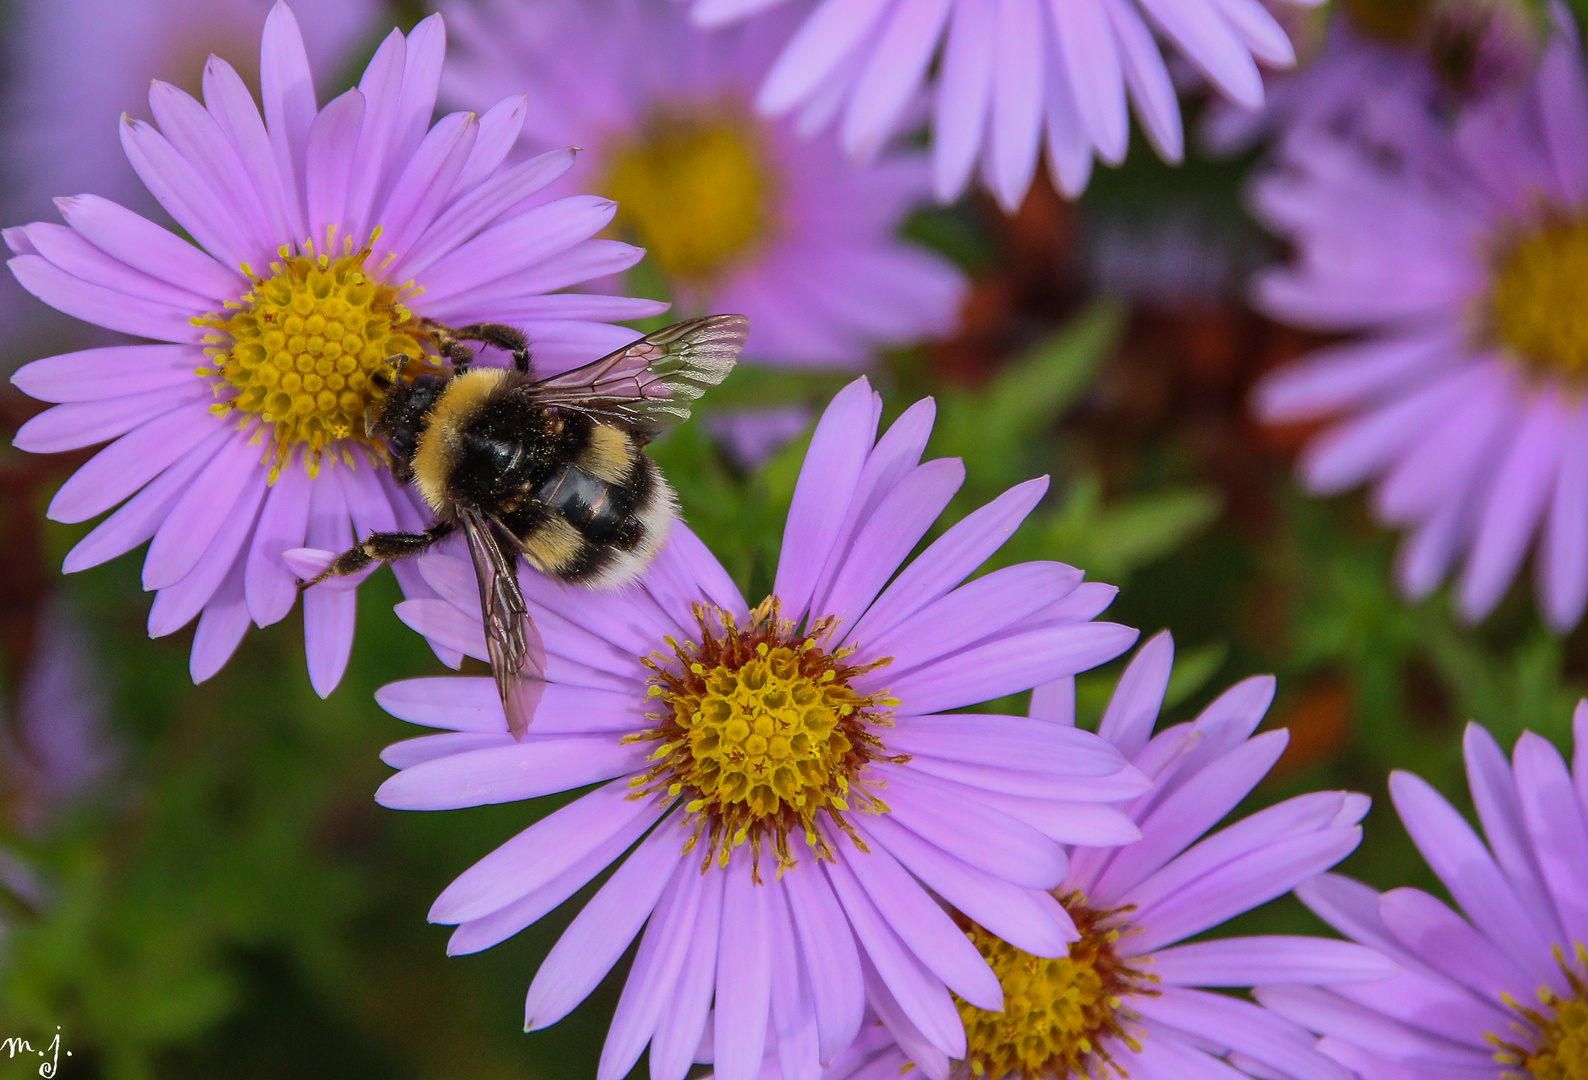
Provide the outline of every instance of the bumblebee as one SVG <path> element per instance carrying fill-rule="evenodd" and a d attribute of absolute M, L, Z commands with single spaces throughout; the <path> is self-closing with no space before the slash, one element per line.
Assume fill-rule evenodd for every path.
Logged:
<path fill-rule="evenodd" d="M 394 477 L 414 484 L 437 518 L 424 533 L 374 532 L 299 589 L 385 561 L 418 555 L 460 530 L 466 538 L 478 580 L 488 656 L 512 734 L 523 737 L 544 688 L 544 648 L 527 610 L 516 573 L 518 555 L 551 578 L 592 587 L 615 587 L 636 579 L 658 551 L 676 514 L 675 495 L 643 447 L 659 432 L 688 418 L 692 401 L 728 376 L 749 330 L 743 315 L 716 315 L 674 324 L 588 365 L 544 379 L 535 377 L 526 336 L 512 327 L 486 323 L 457 329 L 429 326 L 453 370 L 406 379 L 399 374 L 404 357 L 394 357 L 391 373 L 373 376 L 384 397 L 366 418 L 366 429 L 386 445 Z M 469 341 L 493 345 L 512 353 L 514 368 L 474 367 Z"/>

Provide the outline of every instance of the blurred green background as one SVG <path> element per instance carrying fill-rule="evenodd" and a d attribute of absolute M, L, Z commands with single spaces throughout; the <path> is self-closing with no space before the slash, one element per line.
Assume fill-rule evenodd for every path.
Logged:
<path fill-rule="evenodd" d="M 371 694 L 386 681 L 444 670 L 390 611 L 400 594 L 387 573 L 360 589 L 359 631 L 346 678 L 326 702 L 309 690 L 298 618 L 250 635 L 221 675 L 196 688 L 188 677 L 189 630 L 150 642 L 136 554 L 63 580 L 59 560 L 86 529 L 44 522 L 49 495 L 86 455 L 40 459 L 9 449 L 10 433 L 39 407 L 7 385 L 0 398 L 0 668 L 7 736 L 0 749 L 0 1033 L 43 1045 L 61 1027 L 64 1077 L 217 1077 L 481 1078 L 591 1076 L 625 965 L 564 1023 L 530 1036 L 520 1033 L 523 995 L 537 963 L 590 889 L 533 928 L 483 955 L 446 959 L 447 928 L 426 925 L 429 902 L 458 872 L 561 800 L 432 814 L 387 812 L 373 804 L 382 747 L 414 732 L 376 709 Z M 969 480 L 941 527 L 1025 477 L 1052 475 L 1050 495 L 998 559 L 1062 559 L 1122 589 L 1107 618 L 1177 637 L 1169 720 L 1184 719 L 1235 679 L 1275 672 L 1280 692 L 1266 725 L 1291 728 L 1290 750 L 1243 811 L 1316 787 L 1353 787 L 1376 797 L 1365 842 L 1344 869 L 1376 885 L 1432 885 L 1383 796 L 1390 769 L 1413 768 L 1466 808 L 1459 753 L 1462 725 L 1476 719 L 1507 745 L 1526 728 L 1568 745 L 1569 713 L 1588 675 L 1588 629 L 1561 640 L 1540 628 L 1525 581 L 1481 628 L 1460 626 L 1444 593 L 1408 608 L 1391 589 L 1393 538 L 1370 523 L 1360 495 L 1316 502 L 1298 494 L 1288 471 L 1304 432 L 1255 427 L 1243 405 L 1256 376 L 1320 342 L 1255 316 L 1241 301 L 1243 273 L 1277 255 L 1241 211 L 1241 187 L 1254 159 L 1163 167 L 1136 134 L 1125 166 L 1101 170 L 1079 204 L 1066 204 L 1042 181 L 1013 218 L 979 198 L 917 215 L 909 232 L 960 262 L 975 284 L 955 339 L 881 358 L 872 374 L 890 418 L 927 393 L 940 408 L 931 453 L 963 457 Z M 720 453 L 707 434 L 710 413 L 749 403 L 821 403 L 850 376 L 740 371 L 691 423 L 655 448 L 690 521 L 753 598 L 768 588 L 803 440 L 748 474 Z M 70 798 L 48 796 L 27 724 L 84 723 L 105 748 L 103 775 Z M 87 704 L 29 697 L 29 678 L 51 662 L 61 620 L 76 628 L 66 664 Z M 1259 910 L 1219 933 L 1317 928 L 1300 906 L 1288 899 Z M 1083 724 L 1099 715 L 1121 663 L 1082 677 L 1078 690 Z M 0 1077 L 34 1075 L 38 1060 L 0 1054 Z"/>

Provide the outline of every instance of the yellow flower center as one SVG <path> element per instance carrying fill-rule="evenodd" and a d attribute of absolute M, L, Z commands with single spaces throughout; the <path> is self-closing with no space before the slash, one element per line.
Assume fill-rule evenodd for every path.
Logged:
<path fill-rule="evenodd" d="M 770 229 L 773 198 L 771 172 L 751 119 L 728 112 L 700 114 L 660 111 L 634 136 L 611 148 L 601 190 L 618 203 L 617 227 L 632 235 L 667 276 L 693 283 L 717 279 L 757 245 Z"/>
<path fill-rule="evenodd" d="M 823 620 L 801 633 L 779 615 L 776 599 L 768 598 L 741 629 L 729 614 L 695 607 L 701 635 L 699 644 L 668 641 L 673 657 L 643 660 L 654 674 L 649 694 L 662 706 L 654 727 L 629 737 L 631 741 L 657 741 L 650 769 L 631 783 L 643 793 L 665 790 L 669 796 L 684 797 L 695 827 L 685 851 L 704 839 L 706 867 L 714 855 L 725 866 L 733 848 L 748 841 L 758 857 L 762 838 L 770 836 L 781 868 L 793 864 L 787 837 L 797 827 L 819 857 L 831 852 L 814 823 L 821 811 L 841 829 L 850 830 L 842 816 L 852 805 L 869 812 L 886 812 L 886 806 L 867 790 L 861 772 L 868 762 L 882 757 L 882 745 L 871 729 L 890 723 L 880 711 L 896 703 L 883 692 L 860 696 L 848 685 L 852 679 L 889 661 L 854 667 L 844 662 L 853 650 L 826 651 L 820 644 L 834 630 L 834 620 Z"/>
<path fill-rule="evenodd" d="M 1495 1034 L 1485 1035 L 1487 1041 L 1496 1048 L 1495 1061 L 1504 1067 L 1503 1075 L 1521 1080 L 1588 1080 L 1588 983 L 1566 960 L 1564 953 L 1557 947 L 1555 958 L 1566 978 L 1572 994 L 1563 998 L 1546 986 L 1538 991 L 1539 1008 L 1526 1007 L 1506 996 L 1507 1003 L 1524 1021 L 1513 1026 L 1525 1043 L 1506 1040 Z M 1588 968 L 1588 949 L 1579 943 L 1575 950 L 1576 968 Z"/>
<path fill-rule="evenodd" d="M 1588 307 L 1582 300 L 1588 293 L 1588 218 L 1555 221 L 1519 239 L 1498 261 L 1488 301 L 1494 335 L 1521 363 L 1537 373 L 1578 378 L 1588 375 Z"/>
<path fill-rule="evenodd" d="M 398 300 L 409 288 L 384 284 L 365 271 L 368 248 L 333 259 L 326 255 L 293 254 L 283 246 L 268 278 L 259 278 L 245 265 L 254 287 L 226 312 L 193 320 L 220 333 L 206 337 L 214 365 L 198 373 L 220 377 L 237 391 L 229 400 L 212 407 L 217 414 L 240 412 L 242 425 L 257 419 L 274 429 L 274 462 L 271 481 L 297 445 L 305 445 L 311 474 L 329 442 L 351 438 L 370 442 L 365 415 L 384 394 L 371 376 L 382 369 L 389 375 L 424 356 L 420 341 L 428 340 L 419 320 Z"/>
<path fill-rule="evenodd" d="M 1123 1025 L 1129 1017 L 1121 1003 L 1127 994 L 1154 994 L 1155 978 L 1131 967 L 1114 949 L 1124 925 L 1118 920 L 1124 911 L 1097 911 L 1087 906 L 1078 892 L 1059 897 L 1081 934 L 1066 957 L 1047 959 L 1027 954 L 961 917 L 960 922 L 1003 986 L 1005 1007 L 1002 1013 L 984 1011 L 955 997 L 967 1036 L 967 1063 L 971 1075 L 989 1080 L 1060 1080 L 1104 1075 L 1110 1069 L 1123 1076 L 1104 1042 L 1112 1039 L 1136 1051 L 1140 1045 Z"/>
<path fill-rule="evenodd" d="M 1354 27 L 1365 36 L 1400 46 L 1410 45 L 1415 39 L 1423 24 L 1424 17 L 1433 5 L 1429 0 L 1343 0 L 1343 5 Z"/>

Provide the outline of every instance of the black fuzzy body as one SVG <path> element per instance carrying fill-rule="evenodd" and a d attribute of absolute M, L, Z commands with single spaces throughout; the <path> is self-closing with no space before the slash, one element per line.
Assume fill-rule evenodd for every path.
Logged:
<path fill-rule="evenodd" d="M 599 422 L 577 410 L 541 405 L 530 380 L 512 373 L 489 372 L 490 389 L 472 373 L 423 387 L 418 381 L 386 403 L 381 430 L 401 466 L 398 472 L 412 478 L 440 518 L 455 518 L 457 504 L 476 506 L 499 525 L 538 569 L 569 582 L 604 585 L 629 578 L 649 561 L 672 514 L 672 496 L 654 463 L 643 452 L 640 436 Z"/>

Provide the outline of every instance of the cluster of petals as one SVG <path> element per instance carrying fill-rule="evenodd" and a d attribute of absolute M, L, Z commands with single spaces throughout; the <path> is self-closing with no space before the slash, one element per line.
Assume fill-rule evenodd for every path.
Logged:
<path fill-rule="evenodd" d="M 1427 124 L 1427 113 L 1443 95 L 1437 77 L 1423 58 L 1403 48 L 1368 37 L 1354 28 L 1347 17 L 1331 19 L 1324 47 L 1295 69 L 1267 80 L 1264 108 L 1250 111 L 1223 100 L 1211 102 L 1202 117 L 1197 134 L 1200 147 L 1216 157 L 1231 157 L 1250 151 L 1263 139 L 1293 131 L 1323 129 L 1371 140 L 1377 132 L 1392 133 L 1407 126 L 1406 109 L 1419 110 L 1424 114 L 1409 121 L 1413 127 Z"/>
<path fill-rule="evenodd" d="M 1175 88 L 1155 34 L 1169 41 L 1218 91 L 1250 110 L 1262 106 L 1263 84 L 1258 62 L 1287 67 L 1296 59 L 1286 31 L 1259 0 L 821 0 L 805 17 L 762 84 L 757 103 L 770 115 L 796 112 L 807 131 L 836 123 L 844 150 L 861 160 L 877 152 L 891 137 L 920 118 L 927 96 L 933 144 L 933 182 L 939 199 L 956 199 L 977 172 L 1006 209 L 1017 208 L 1031 182 L 1045 136 L 1049 171 L 1063 191 L 1073 197 L 1086 187 L 1094 156 L 1112 165 L 1124 159 L 1129 137 L 1128 98 L 1148 139 L 1163 158 L 1177 162 L 1183 154 L 1183 132 Z M 705 27 L 722 25 L 777 5 L 782 0 L 691 0 L 693 18 Z"/>
<path fill-rule="evenodd" d="M 384 282 L 412 285 L 405 302 L 416 315 L 455 325 L 486 319 L 520 325 L 534 341 L 537 363 L 548 372 L 567 369 L 631 340 L 634 333 L 609 322 L 657 314 L 663 304 L 556 291 L 633 265 L 641 251 L 597 235 L 614 215 L 611 201 L 590 197 L 547 198 L 541 190 L 571 166 L 571 149 L 507 165 L 526 109 L 522 98 L 504 100 L 483 114 L 455 113 L 431 125 L 446 44 L 439 15 L 385 38 L 356 87 L 318 108 L 301 34 L 290 10 L 278 2 L 265 22 L 260 63 L 263 116 L 234 68 L 213 56 L 204 69 L 202 103 L 170 84 L 154 82 L 149 103 L 159 127 L 123 117 L 120 136 L 129 161 L 155 198 L 195 244 L 96 194 L 57 200 L 66 225 L 39 223 L 5 230 L 13 274 L 37 298 L 85 322 L 156 342 L 86 350 L 37 361 L 19 370 L 12 380 L 33 397 L 58 404 L 22 426 L 15 445 L 33 452 L 64 452 L 112 440 L 65 483 L 48 507 L 52 520 L 80 523 L 121 505 L 69 552 L 64 570 L 84 570 L 150 541 L 141 580 L 156 595 L 148 624 L 152 636 L 168 634 L 199 617 L 191 658 L 192 675 L 202 681 L 225 664 L 251 621 L 262 626 L 284 619 L 295 602 L 295 578 L 280 553 L 303 546 L 339 551 L 370 531 L 423 528 L 427 515 L 416 495 L 394 482 L 379 456 L 338 439 L 317 464 L 293 449 L 272 481 L 277 454 L 271 429 L 212 408 L 234 392 L 227 381 L 206 372 L 208 329 L 194 322 L 236 304 L 252 285 L 242 266 L 264 273 L 282 250 L 323 253 L 375 237 L 367 264 Z M 346 666 L 354 630 L 355 595 L 347 590 L 316 589 L 304 598 L 305 637 L 310 679 L 322 696 L 334 688 Z M 398 567 L 404 589 L 429 595 L 412 567 Z"/>
<path fill-rule="evenodd" d="M 792 10 L 721 32 L 705 33 L 691 25 L 686 10 L 666 0 L 559 0 L 529 5 L 510 0 L 448 6 L 456 46 L 442 84 L 446 98 L 468 106 L 521 90 L 529 91 L 522 146 L 534 150 L 574 144 L 586 149 L 568 181 L 589 190 L 612 165 L 612 155 L 670 118 L 700 113 L 736 120 L 762 159 L 766 222 L 747 250 L 705 280 L 669 280 L 667 285 L 683 312 L 732 311 L 748 315 L 751 328 L 744 359 L 767 363 L 864 365 L 879 345 L 902 344 L 947 332 L 953 325 L 966 287 L 963 277 L 945 258 L 900 240 L 896 233 L 909 211 L 929 197 L 928 165 L 922 151 L 889 152 L 862 168 L 844 159 L 833 136 L 802 139 L 791 121 L 757 117 L 753 97 L 791 27 Z"/>
<path fill-rule="evenodd" d="M 1173 643 L 1166 631 L 1146 643 L 1125 671 L 1102 720 L 1098 733 L 1154 782 L 1152 789 L 1124 806 L 1141 838 L 1120 837 L 1108 846 L 1072 845 L 1061 894 L 1079 895 L 1092 910 L 1124 911 L 1117 947 L 1124 962 L 1155 980 L 1136 992 L 1121 994 L 1118 1007 L 1135 1048 L 1112 1036 L 1098 1046 L 1117 1073 L 1138 1080 L 1235 1079 L 1241 1072 L 1271 1080 L 1350 1080 L 1348 1071 L 1318 1051 L 1308 1030 L 1252 1002 L 1210 989 L 1378 983 L 1398 973 L 1396 964 L 1368 948 L 1337 940 L 1300 936 L 1222 937 L 1182 943 L 1289 891 L 1335 865 L 1358 845 L 1368 801 L 1363 795 L 1333 790 L 1288 799 L 1204 836 L 1250 794 L 1288 745 L 1284 729 L 1254 734 L 1275 693 L 1273 677 L 1255 677 L 1233 686 L 1194 719 L 1153 733 L 1173 663 Z M 884 1080 L 896 1076 L 906 1056 L 937 1080 L 950 1076 L 950 1066 L 895 1013 L 882 1011 L 884 1032 L 873 1031 L 828 1070 L 826 1080 Z M 1038 692 L 1033 717 L 1064 727 L 1073 724 L 1073 688 L 1064 685 Z"/>
<path fill-rule="evenodd" d="M 93 191 L 142 213 L 159 211 L 128 165 L 110 118 L 142 107 L 151 77 L 183 78 L 198 71 L 211 50 L 234 60 L 246 60 L 241 50 L 252 51 L 271 6 L 266 0 L 45 0 L 17 4 L 11 15 L 5 44 L 7 78 L 0 107 L 6 118 L 5 149 L 8 166 L 6 190 L 0 194 L 0 217 L 6 222 L 27 221 L 53 214 L 52 199 L 65 192 Z M 321 0 L 300 12 L 309 58 L 322 78 L 345 70 L 351 51 L 363 45 L 377 25 L 379 0 Z M 6 320 L 8 340 L 16 350 L 11 362 L 78 330 L 82 344 L 98 343 L 92 331 L 63 319 L 51 319 L 14 280 L 0 276 L 0 317 Z"/>
<path fill-rule="evenodd" d="M 793 834 L 794 865 L 777 868 L 766 851 L 756 869 L 748 842 L 732 848 L 726 866 L 685 851 L 688 797 L 635 787 L 655 747 L 632 738 L 654 725 L 645 657 L 697 636 L 693 607 L 708 604 L 743 621 L 749 609 L 730 577 L 685 526 L 677 524 L 642 584 L 598 594 L 522 573 L 523 588 L 546 646 L 549 684 L 526 738 L 513 741 L 490 678 L 440 677 L 392 683 L 377 698 L 393 716 L 444 731 L 390 746 L 383 759 L 398 769 L 376 796 L 386 807 L 431 810 L 526 799 L 594 784 L 600 786 L 524 830 L 462 874 L 434 902 L 431 921 L 457 925 L 448 951 L 467 954 L 496 944 L 546 915 L 611 864 L 619 864 L 545 958 L 527 994 L 526 1027 L 537 1030 L 563 1017 L 589 994 L 645 928 L 600 1060 L 601 1080 L 624 1077 L 649 1043 L 651 1076 L 680 1080 L 698 1055 L 714 1061 L 718 1077 L 748 1080 L 772 1052 L 791 1075 L 810 1076 L 860 1034 L 867 1004 L 909 1025 L 929 1061 L 963 1056 L 967 1044 L 953 994 L 991 1010 L 1003 1008 L 999 980 L 931 893 L 1036 954 L 1061 957 L 1078 932 L 1051 893 L 1070 871 L 1066 843 L 1114 843 L 1137 832 L 1117 803 L 1146 792 L 1148 779 L 1104 738 L 1045 720 L 952 711 L 1063 678 L 1119 655 L 1137 635 L 1123 626 L 1092 621 L 1116 592 L 1059 563 L 1022 563 L 965 582 L 1005 541 L 1045 492 L 1045 480 L 1024 482 L 965 518 L 905 563 L 964 480 L 957 459 L 920 460 L 935 416 L 931 400 L 918 402 L 877 438 L 881 402 L 862 378 L 838 394 L 819 421 L 792 500 L 774 586 L 784 615 L 796 621 L 838 620 L 830 645 L 854 648 L 853 664 L 893 658 L 850 683 L 859 694 L 885 691 L 897 703 L 877 733 L 889 756 L 870 760 L 857 781 L 874 786 L 887 812 L 849 812 L 843 832 L 822 809 L 814 827 L 832 851 L 824 861 Z M 419 560 L 439 598 L 405 601 L 398 613 L 425 636 L 473 656 L 484 655 L 476 586 L 466 555 L 444 549 Z"/>
<path fill-rule="evenodd" d="M 1295 247 L 1295 263 L 1267 271 L 1255 283 L 1255 300 L 1269 314 L 1302 327 L 1361 334 L 1280 369 L 1257 388 L 1255 408 L 1269 422 L 1329 421 L 1299 462 L 1303 482 L 1316 494 L 1336 493 L 1372 480 L 1374 513 L 1387 524 L 1408 529 L 1396 572 L 1402 592 L 1417 599 L 1435 590 L 1454 564 L 1462 563 L 1456 606 L 1465 619 L 1480 620 L 1501 600 L 1532 547 L 1540 605 L 1549 624 L 1562 632 L 1578 623 L 1588 602 L 1588 416 L 1578 379 L 1526 365 L 1483 324 L 1497 258 L 1514 236 L 1588 211 L 1588 82 L 1576 42 L 1561 34 L 1550 44 L 1531 82 L 1472 104 L 1450 125 L 1412 96 L 1368 137 L 1319 125 L 1302 125 L 1285 135 L 1275 168 L 1254 187 L 1256 213 Z"/>
<path fill-rule="evenodd" d="M 1541 1050 L 1538 1027 L 1524 1018 L 1523 1009 L 1552 1020 L 1543 996 L 1580 1004 L 1587 971 L 1580 949 L 1588 934 L 1588 702 L 1578 704 L 1573 721 L 1575 756 L 1570 767 L 1552 743 L 1531 731 L 1520 736 L 1510 761 L 1488 730 L 1470 724 L 1463 743 L 1468 785 L 1483 837 L 1428 782 L 1402 771 L 1391 776 L 1390 789 L 1398 814 L 1417 849 L 1459 910 L 1423 890 L 1403 887 L 1382 893 L 1349 878 L 1328 873 L 1296 890 L 1298 897 L 1340 933 L 1379 952 L 1402 969 L 1388 981 L 1344 985 L 1323 978 L 1310 986 L 1263 986 L 1256 993 L 1267 1006 L 1321 1034 L 1320 1048 L 1365 1080 L 1489 1080 L 1518 1075 L 1574 1075 L 1580 1066 L 1580 1023 L 1572 1026 L 1575 1049 L 1565 1047 L 1566 1072 L 1536 1071 L 1498 1060 L 1506 1043 L 1530 1053 Z"/>

